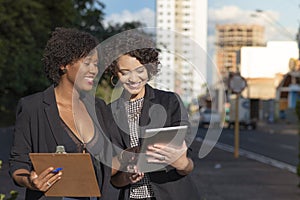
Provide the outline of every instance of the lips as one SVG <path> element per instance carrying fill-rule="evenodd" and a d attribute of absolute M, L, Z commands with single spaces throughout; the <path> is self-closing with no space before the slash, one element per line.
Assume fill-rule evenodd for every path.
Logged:
<path fill-rule="evenodd" d="M 96 77 L 91 76 L 87 76 L 83 78 L 88 82 L 88 83 L 92 85 L 94 82 L 94 78 Z"/>
<path fill-rule="evenodd" d="M 138 82 L 136 83 L 126 83 L 126 84 L 128 87 L 129 88 L 133 90 L 138 89 L 139 89 L 139 88 L 142 84 L 142 82 Z"/>

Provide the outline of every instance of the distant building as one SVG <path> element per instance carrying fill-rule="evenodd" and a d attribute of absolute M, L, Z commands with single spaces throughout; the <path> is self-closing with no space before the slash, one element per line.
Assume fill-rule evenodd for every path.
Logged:
<path fill-rule="evenodd" d="M 153 84 L 158 88 L 165 89 L 177 92 L 182 98 L 185 104 L 190 103 L 192 99 L 196 98 L 204 90 L 203 86 L 207 80 L 206 58 L 207 44 L 207 0 L 156 0 L 156 25 L 158 28 L 156 36 L 157 44 L 158 48 L 162 49 L 161 58 L 162 68 L 158 77 L 156 77 Z"/>
<path fill-rule="evenodd" d="M 277 105 L 276 114 L 279 118 L 284 119 L 292 123 L 297 123 L 297 117 L 295 112 L 296 102 L 300 100 L 300 69 L 296 69 L 296 70 L 291 71 L 286 74 L 276 89 L 276 98 L 275 98 Z"/>
<path fill-rule="evenodd" d="M 218 69 L 222 76 L 226 76 L 228 71 L 234 72 L 238 71 L 238 66 L 239 60 L 238 53 L 243 46 L 264 46 L 264 27 L 257 25 L 235 24 L 227 24 L 223 25 L 216 25 L 216 61 Z"/>
<path fill-rule="evenodd" d="M 268 99 L 275 99 L 276 93 L 276 89 L 285 74 L 286 74 L 290 71 L 291 63 L 291 59 L 298 58 L 298 49 L 297 42 L 293 41 L 268 41 L 266 47 L 242 47 L 240 54 L 240 72 L 243 77 L 247 80 L 248 84 L 247 88 L 243 94 L 249 98 Z"/>
<path fill-rule="evenodd" d="M 296 71 L 292 71 L 287 73 L 282 80 L 276 89 L 276 100 L 279 100 L 280 110 L 284 110 L 290 108 L 295 108 L 297 99 L 298 100 L 300 100 L 300 70 Z"/>
<path fill-rule="evenodd" d="M 259 25 L 235 24 L 224 24 L 222 25 L 216 25 L 216 52 L 215 50 L 216 63 L 218 70 L 221 76 L 221 80 L 217 80 L 219 81 L 214 84 L 214 89 L 216 94 L 217 108 L 220 112 L 223 110 L 225 104 L 229 101 L 230 91 L 228 87 L 229 79 L 231 73 L 239 72 L 240 56 L 240 51 L 242 47 L 247 46 L 265 46 L 264 37 L 264 27 Z"/>

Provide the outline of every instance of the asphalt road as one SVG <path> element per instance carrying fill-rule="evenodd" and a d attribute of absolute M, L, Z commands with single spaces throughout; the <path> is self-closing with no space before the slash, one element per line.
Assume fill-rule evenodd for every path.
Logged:
<path fill-rule="evenodd" d="M 251 152 L 271 158 L 294 166 L 298 166 L 298 150 L 299 138 L 298 134 L 288 133 L 283 134 L 258 130 L 240 130 L 239 134 L 240 140 L 239 139 L 240 148 Z M 219 143 L 225 144 L 230 146 L 234 146 L 234 129 L 223 129 L 218 142 Z M 207 132 L 207 129 L 202 128 L 198 130 L 198 137 L 204 138 Z"/>
<path fill-rule="evenodd" d="M 201 194 L 201 200 L 257 200 L 263 200 L 267 199 L 278 200 L 286 199 L 293 200 L 299 199 L 300 191 L 297 187 L 300 178 L 294 173 L 253 160 L 243 156 L 237 159 L 233 157 L 232 153 L 214 147 L 211 152 L 205 157 L 200 159 L 197 155 L 197 151 L 193 151 L 192 156 L 195 162 L 195 168 L 191 175 L 194 182 Z M 274 134 L 263 133 L 258 131 L 241 131 L 241 148 L 249 147 L 248 150 L 259 152 L 266 152 L 265 154 L 273 155 L 278 158 L 289 156 L 288 154 L 293 154 L 288 160 L 293 161 L 295 156 L 294 147 L 297 146 L 298 138 L 289 133 L 282 137 Z M 8 195 L 9 191 L 16 189 L 19 193 L 17 200 L 24 200 L 24 188 L 20 188 L 15 186 L 8 174 L 8 165 L 5 161 L 0 172 L 0 193 L 4 193 Z M 0 128 L 0 159 L 8 158 L 9 146 L 12 140 L 10 131 L 4 132 Z M 218 142 L 226 142 L 233 145 L 233 130 L 223 130 L 220 138 Z M 197 139 L 206 134 L 205 129 L 200 129 L 199 135 L 192 148 L 198 150 L 202 144 Z M 111 188 L 110 195 L 112 200 L 117 199 L 117 191 Z M 273 150 L 275 153 L 271 154 Z"/>

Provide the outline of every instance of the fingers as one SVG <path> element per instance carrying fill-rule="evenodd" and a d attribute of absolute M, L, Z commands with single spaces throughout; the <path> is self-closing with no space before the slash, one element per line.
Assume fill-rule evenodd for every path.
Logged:
<path fill-rule="evenodd" d="M 135 183 L 140 181 L 144 176 L 144 173 L 132 173 L 134 174 L 130 174 L 129 179 L 131 183 Z"/>
<path fill-rule="evenodd" d="M 156 144 L 148 146 L 148 150 L 147 150 L 146 154 L 148 157 L 147 161 L 149 162 L 162 163 L 166 163 L 171 164 L 180 158 L 186 156 L 186 150 L 187 148 L 185 142 L 181 145 L 183 146 L 178 147 L 170 146 L 162 144 Z"/>
<path fill-rule="evenodd" d="M 29 182 L 31 189 L 37 190 L 45 192 L 46 191 L 55 183 L 61 179 L 62 172 L 54 173 L 52 173 L 53 167 L 50 167 L 45 170 L 39 175 L 37 175 L 35 171 L 32 171 L 30 174 L 29 178 Z"/>
<path fill-rule="evenodd" d="M 147 158 L 147 160 L 148 162 L 163 163 L 167 162 L 169 159 L 170 158 L 166 155 L 162 155 L 162 152 L 158 153 L 160 152 L 148 151 L 146 152 Z"/>

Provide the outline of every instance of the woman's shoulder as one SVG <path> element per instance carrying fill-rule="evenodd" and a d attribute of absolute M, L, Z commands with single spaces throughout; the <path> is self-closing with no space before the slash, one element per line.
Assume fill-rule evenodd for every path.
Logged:
<path fill-rule="evenodd" d="M 180 99 L 180 97 L 177 93 L 170 91 L 159 89 L 157 89 L 153 88 L 154 95 L 154 99 L 155 99 L 159 101 L 176 101 Z"/>
<path fill-rule="evenodd" d="M 43 98 L 43 92 L 39 92 L 32 94 L 21 98 L 19 101 L 19 103 L 21 103 L 25 105 L 35 106 L 40 102 L 42 102 Z"/>
<path fill-rule="evenodd" d="M 44 101 L 47 103 L 51 102 L 53 97 L 54 100 L 54 91 L 53 87 L 49 87 L 43 91 L 37 92 L 23 97 L 19 99 L 18 104 L 18 106 L 20 106 L 28 108 L 30 110 L 34 110 L 35 108 L 39 108 L 43 103 L 44 105 Z"/>

